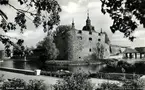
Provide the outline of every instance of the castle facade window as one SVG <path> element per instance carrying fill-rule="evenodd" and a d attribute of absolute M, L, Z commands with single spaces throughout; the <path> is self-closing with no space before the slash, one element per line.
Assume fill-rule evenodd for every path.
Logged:
<path fill-rule="evenodd" d="M 79 29 L 78 34 L 82 34 L 82 31 L 80 30 Z"/>
<path fill-rule="evenodd" d="M 92 41 L 92 39 L 93 38 L 89 37 L 89 41 Z"/>
<path fill-rule="evenodd" d="M 101 39 L 98 39 L 98 41 L 101 41 Z"/>
<path fill-rule="evenodd" d="M 92 32 L 90 30 L 89 34 L 92 35 Z"/>
<path fill-rule="evenodd" d="M 101 36 L 101 33 L 98 33 L 99 36 Z"/>
<path fill-rule="evenodd" d="M 89 51 L 91 52 L 92 51 L 90 47 Z"/>

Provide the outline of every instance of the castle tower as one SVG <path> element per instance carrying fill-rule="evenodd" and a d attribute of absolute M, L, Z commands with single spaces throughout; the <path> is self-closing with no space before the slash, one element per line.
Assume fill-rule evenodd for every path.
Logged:
<path fill-rule="evenodd" d="M 72 19 L 72 29 L 75 29 L 75 26 L 74 19 Z"/>
<path fill-rule="evenodd" d="M 102 28 L 101 29 L 100 33 L 102 34 L 103 33 Z"/>
<path fill-rule="evenodd" d="M 86 25 L 84 26 L 82 30 L 87 31 L 94 31 L 94 26 L 91 25 L 91 21 L 89 15 L 89 11 L 88 9 L 87 16 Z"/>

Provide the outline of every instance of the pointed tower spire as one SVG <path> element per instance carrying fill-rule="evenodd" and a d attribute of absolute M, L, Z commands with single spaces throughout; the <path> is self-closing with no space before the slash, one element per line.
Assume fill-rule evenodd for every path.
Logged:
<path fill-rule="evenodd" d="M 89 8 L 87 11 L 87 19 L 89 19 Z"/>
<path fill-rule="evenodd" d="M 91 25 L 91 21 L 89 17 L 89 8 L 87 11 L 87 16 L 86 25 L 89 26 Z"/>
<path fill-rule="evenodd" d="M 72 27 L 74 30 L 75 27 L 74 18 L 72 18 Z"/>
<path fill-rule="evenodd" d="M 101 33 L 103 33 L 102 28 L 101 29 Z"/>

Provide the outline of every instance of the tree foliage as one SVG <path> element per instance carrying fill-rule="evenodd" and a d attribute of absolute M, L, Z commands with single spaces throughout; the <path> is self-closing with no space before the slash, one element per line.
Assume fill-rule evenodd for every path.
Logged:
<path fill-rule="evenodd" d="M 25 80 L 17 78 L 12 78 L 14 79 L 9 79 L 6 81 L 7 80 L 3 81 L 2 88 L 2 90 L 9 90 L 7 89 L 16 90 L 46 90 L 46 86 L 43 80 L 34 80 L 36 79 L 32 80 L 29 80 L 28 84 Z"/>
<path fill-rule="evenodd" d="M 93 84 L 88 81 L 88 77 L 87 74 L 81 73 L 74 73 L 73 75 L 65 77 L 64 78 L 62 81 L 58 81 L 57 84 L 54 85 L 55 90 L 93 90 Z"/>
<path fill-rule="evenodd" d="M 44 29 L 46 29 L 47 25 L 49 27 L 48 30 L 53 28 L 53 25 L 58 25 L 59 23 L 59 12 L 61 12 L 61 9 L 57 1 L 55 0 L 16 0 L 18 1 L 20 5 L 22 5 L 26 6 L 27 10 L 25 9 L 16 8 L 16 6 L 12 5 L 10 2 L 10 0 L 2 0 L 0 1 L 0 5 L 2 5 L 9 6 L 15 10 L 16 10 L 17 14 L 15 18 L 14 19 L 15 22 L 9 22 L 7 21 L 8 17 L 4 12 L 5 11 L 0 10 L 0 15 L 2 18 L 0 26 L 6 33 L 9 30 L 15 30 L 17 25 L 22 29 L 20 30 L 26 29 L 26 23 L 27 19 L 25 19 L 30 17 L 28 17 L 29 15 L 32 20 L 32 21 L 37 28 L 40 24 L 43 24 Z M 31 8 L 35 8 L 34 9 L 35 12 L 31 12 L 30 10 Z M 45 12 L 46 14 L 43 13 Z"/>
<path fill-rule="evenodd" d="M 144 87 L 143 81 L 135 80 L 126 80 L 126 81 L 122 83 L 122 85 L 118 83 L 105 82 L 101 84 L 99 88 L 96 90 L 143 90 L 143 85 Z"/>
<path fill-rule="evenodd" d="M 93 55 L 95 59 L 103 59 L 104 58 L 104 54 L 105 50 L 103 49 L 105 49 L 103 45 L 103 43 L 102 45 L 99 41 L 96 45 L 95 49 L 94 47 L 94 51 Z"/>
<path fill-rule="evenodd" d="M 71 26 L 67 25 L 61 25 L 57 27 L 56 30 L 53 34 L 54 39 L 54 43 L 55 43 L 57 48 L 59 49 L 60 53 L 58 57 L 58 59 L 65 60 L 67 60 L 69 58 L 68 55 L 69 52 L 73 52 L 71 51 L 71 47 L 68 46 L 68 43 L 71 42 L 73 42 L 68 38 L 70 37 L 72 37 L 70 38 L 74 40 L 71 35 L 75 35 L 73 34 L 69 34 L 70 32 L 68 31 L 71 31 Z M 70 53 L 69 56 L 71 56 Z"/>
<path fill-rule="evenodd" d="M 0 0 L 0 6 L 10 7 L 16 11 L 16 15 L 13 22 L 8 20 L 10 16 L 5 13 L 8 12 L 1 9 L 0 10 L 0 18 L 1 22 L 0 23 L 0 29 L 1 27 L 4 32 L 9 32 L 7 31 L 19 29 L 22 33 L 26 28 L 27 30 L 27 22 L 31 22 L 32 23 L 37 27 L 41 25 L 43 26 L 44 33 L 52 29 L 54 25 L 58 25 L 60 20 L 60 18 L 59 14 L 61 11 L 61 10 L 60 6 L 56 0 L 16 0 L 20 6 L 24 6 L 26 8 L 17 8 L 17 5 L 10 3 L 14 0 Z M 11 46 L 12 41 L 9 39 L 11 38 L 4 35 L 0 35 L 0 42 L 1 40 L 3 44 L 10 43 Z"/>
<path fill-rule="evenodd" d="M 114 83 L 105 82 L 100 85 L 100 88 L 96 89 L 99 90 L 120 90 L 121 89 L 118 84 Z"/>
<path fill-rule="evenodd" d="M 67 25 L 61 25 L 57 27 L 55 32 L 54 33 L 55 36 L 63 35 L 67 34 L 65 33 L 71 30 L 71 26 Z"/>
<path fill-rule="evenodd" d="M 53 60 L 51 59 L 56 59 L 59 53 L 58 49 L 56 47 L 55 43 L 53 41 L 53 37 L 52 36 L 48 36 L 44 38 L 42 42 L 41 40 L 37 45 L 37 49 L 41 49 L 45 51 L 41 53 L 45 54 L 43 55 L 47 57 L 47 59 Z"/>
<path fill-rule="evenodd" d="M 19 56 L 21 57 L 25 55 L 26 48 L 25 47 L 23 44 L 24 42 L 24 40 L 20 39 L 15 43 L 13 43 L 13 47 L 14 45 L 13 50 L 13 56 L 16 56 L 14 55 Z"/>
<path fill-rule="evenodd" d="M 24 45 L 24 40 L 20 39 L 17 39 L 19 40 L 15 43 L 11 43 L 13 44 L 13 51 L 12 49 L 13 54 L 12 58 L 25 58 L 27 56 L 32 54 L 32 50 L 35 49 L 30 47 L 31 48 L 29 48 L 25 46 Z"/>
<path fill-rule="evenodd" d="M 138 25 L 141 24 L 142 24 L 144 28 L 145 26 L 145 1 L 143 0 L 100 0 L 102 3 L 102 8 L 101 10 L 103 14 L 104 14 L 108 13 L 113 21 L 113 25 L 109 27 L 114 34 L 116 32 L 114 31 L 119 31 L 123 33 L 124 33 L 125 38 L 126 37 L 130 37 L 129 38 L 132 42 L 135 37 L 131 34 L 135 31 L 136 28 L 137 30 Z"/>
<path fill-rule="evenodd" d="M 139 74 L 145 74 L 145 70 L 144 72 L 145 67 L 145 63 L 143 62 L 136 62 L 132 64 L 129 63 L 125 61 L 114 61 L 116 62 L 107 63 L 107 65 L 100 70 L 101 72 L 108 73 L 125 73 L 123 72 L 127 73 L 131 73 L 132 75 L 132 73 Z M 123 69 L 125 70 L 122 70 Z"/>

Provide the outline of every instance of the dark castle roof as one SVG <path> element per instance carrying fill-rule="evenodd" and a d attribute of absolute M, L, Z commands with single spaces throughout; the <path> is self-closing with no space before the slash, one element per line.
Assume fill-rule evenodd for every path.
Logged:
<path fill-rule="evenodd" d="M 136 53 L 138 52 L 134 49 L 130 48 L 126 48 L 124 52 L 122 53 Z"/>
<path fill-rule="evenodd" d="M 82 29 L 82 30 L 87 31 L 95 31 L 94 26 L 91 25 L 91 21 L 89 17 L 89 13 L 88 12 L 87 21 L 86 19 L 86 24 Z"/>
<path fill-rule="evenodd" d="M 135 50 L 136 50 L 140 53 L 145 53 L 145 47 L 136 47 Z"/>
<path fill-rule="evenodd" d="M 84 26 L 82 30 L 87 31 L 94 31 L 94 26 Z"/>

